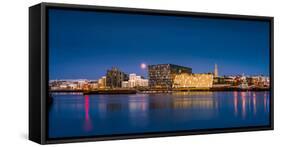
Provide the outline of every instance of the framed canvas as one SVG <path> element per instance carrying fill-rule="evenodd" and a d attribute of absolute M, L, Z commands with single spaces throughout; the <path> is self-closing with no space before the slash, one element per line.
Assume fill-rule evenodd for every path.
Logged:
<path fill-rule="evenodd" d="M 171 136 L 266 130 L 273 130 L 273 17 L 221 14 L 143 9 L 50 3 L 41 3 L 29 8 L 29 139 L 41 144 L 106 140 Z"/>

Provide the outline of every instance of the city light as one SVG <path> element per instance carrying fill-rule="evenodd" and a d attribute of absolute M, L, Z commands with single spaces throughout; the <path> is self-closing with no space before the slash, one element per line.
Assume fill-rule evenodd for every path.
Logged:
<path fill-rule="evenodd" d="M 52 80 L 49 82 L 51 91 L 64 92 L 89 92 L 100 93 L 98 92 L 109 93 L 111 92 L 116 93 L 123 93 L 121 92 L 130 93 L 158 91 L 188 91 L 192 90 L 194 91 L 198 90 L 211 91 L 221 90 L 219 91 L 230 90 L 269 90 L 270 81 L 268 76 L 258 75 L 253 76 L 237 75 L 228 75 L 218 76 L 218 66 L 215 64 L 214 72 L 204 73 L 193 73 L 191 68 L 173 64 L 161 64 L 151 65 L 147 66 L 144 62 L 139 65 L 143 69 L 147 69 L 148 79 L 134 73 L 129 74 L 122 71 L 116 67 L 107 70 L 105 75 L 98 79 L 92 80 L 81 79 L 71 80 Z"/>

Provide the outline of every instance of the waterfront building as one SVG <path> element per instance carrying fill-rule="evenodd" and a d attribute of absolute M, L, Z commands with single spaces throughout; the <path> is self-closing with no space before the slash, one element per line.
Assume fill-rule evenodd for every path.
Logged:
<path fill-rule="evenodd" d="M 94 80 L 90 80 L 92 81 L 89 81 L 89 84 L 88 82 L 90 89 L 98 89 L 99 87 L 98 81 Z"/>
<path fill-rule="evenodd" d="M 107 70 L 106 77 L 106 86 L 110 88 L 121 88 L 122 86 L 122 81 L 127 81 L 128 79 L 128 75 L 121 71 L 115 67 L 111 68 L 113 69 Z"/>
<path fill-rule="evenodd" d="M 84 79 L 65 79 L 61 80 L 52 80 L 49 82 L 49 86 L 51 90 L 80 90 L 86 88 L 84 87 L 88 88 L 86 87 L 92 84 L 91 83 L 92 81 Z"/>
<path fill-rule="evenodd" d="M 213 84 L 218 85 L 218 84 L 222 84 L 235 85 L 236 84 L 237 86 L 236 82 L 237 84 L 237 77 L 235 76 L 226 76 L 216 77 L 214 76 L 213 80 Z"/>
<path fill-rule="evenodd" d="M 185 73 L 190 74 L 192 73 L 192 69 L 188 67 L 181 66 L 172 64 L 158 64 L 156 65 L 148 65 L 148 66 L 149 86 L 152 88 L 172 88 L 174 78 L 176 74 L 178 74 Z"/>
<path fill-rule="evenodd" d="M 89 82 L 86 80 L 78 80 L 74 82 L 78 83 L 77 84 L 77 89 L 83 89 L 87 86 L 84 86 Z M 69 82 L 71 82 L 70 80 Z M 72 80 L 72 82 L 73 82 L 73 81 Z"/>
<path fill-rule="evenodd" d="M 213 80 L 213 85 L 224 84 L 229 84 L 229 83 L 225 81 L 230 81 L 232 80 L 227 78 L 223 76 L 221 77 L 214 77 Z M 234 82 L 237 80 L 233 79 L 233 83 Z"/>
<path fill-rule="evenodd" d="M 253 76 L 251 77 L 247 77 L 247 81 L 249 86 L 262 87 L 268 87 L 270 86 L 269 77 L 263 76 Z"/>
<path fill-rule="evenodd" d="M 68 87 L 68 85 L 66 84 L 63 84 L 59 85 L 59 88 L 62 89 L 67 89 Z"/>
<path fill-rule="evenodd" d="M 98 88 L 106 88 L 107 84 L 106 86 L 106 76 L 102 76 L 98 81 Z"/>
<path fill-rule="evenodd" d="M 78 86 L 77 81 L 76 83 L 65 80 L 52 80 L 49 84 L 50 89 L 53 90 L 59 90 L 72 89 L 76 89 Z"/>
<path fill-rule="evenodd" d="M 237 75 L 234 80 L 234 82 L 233 86 L 239 86 L 239 85 L 247 83 L 247 79 L 246 76 L 242 75 Z"/>
<path fill-rule="evenodd" d="M 213 86 L 213 74 L 208 73 L 206 74 L 191 74 L 183 73 L 181 74 L 177 74 L 175 77 L 173 85 L 173 88 L 209 88 Z"/>
<path fill-rule="evenodd" d="M 77 83 L 72 82 L 74 83 L 69 83 L 67 87 L 70 89 L 77 89 L 78 85 L 77 87 Z"/>
<path fill-rule="evenodd" d="M 145 79 L 140 76 L 138 76 L 134 73 L 130 74 L 129 75 L 129 80 L 127 81 L 123 81 L 122 84 L 122 88 L 128 88 L 143 87 L 148 87 L 148 79 Z"/>
<path fill-rule="evenodd" d="M 234 85 L 235 81 L 235 76 L 224 76 L 223 80 L 225 84 L 227 84 Z"/>
<path fill-rule="evenodd" d="M 129 88 L 129 82 L 127 81 L 122 81 L 122 88 Z"/>
<path fill-rule="evenodd" d="M 136 86 L 143 87 L 148 87 L 149 85 L 149 80 L 147 79 L 140 79 L 136 84 Z"/>

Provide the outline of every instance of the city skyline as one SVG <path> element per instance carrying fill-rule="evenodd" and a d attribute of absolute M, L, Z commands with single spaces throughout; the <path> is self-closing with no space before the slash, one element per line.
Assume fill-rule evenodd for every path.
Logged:
<path fill-rule="evenodd" d="M 101 78 L 106 76 L 106 72 L 105 70 L 104 75 L 102 75 L 96 79 L 90 78 L 69 78 L 53 79 L 48 79 L 52 81 L 61 80 L 75 80 L 73 81 L 82 80 L 89 80 L 96 81 L 100 79 Z M 222 75 L 218 75 L 218 77 L 230 77 L 234 76 L 237 77 L 241 76 L 250 77 L 254 77 L 258 76 L 261 77 L 261 76 L 265 77 L 269 77 L 269 75 L 258 74 L 248 75 L 247 75 L 243 73 L 239 74 L 234 74 Z M 144 79 L 148 79 L 148 75 L 144 76 L 138 73 L 134 72 L 127 73 L 129 72 L 123 72 L 128 75 L 133 74 L 139 75 L 140 76 L 144 78 Z M 212 73 L 211 71 L 209 72 L 196 73 L 192 72 L 191 74 L 213 74 L 215 78 L 216 77 L 215 74 L 214 69 Z M 113 69 L 111 68 L 116 68 L 121 71 L 123 71 L 123 70 L 117 67 L 112 67 L 106 70 L 108 70 Z M 146 72 L 148 72 L 147 69 L 146 70 L 145 68 Z M 149 65 L 144 65 L 147 66 Z M 140 68 L 142 68 L 141 66 Z M 141 65 L 142 67 L 142 64 Z"/>
<path fill-rule="evenodd" d="M 148 65 L 155 64 L 168 63 L 191 67 L 194 73 L 203 73 L 214 72 L 214 64 L 218 64 L 219 75 L 235 75 L 239 74 L 252 75 L 269 75 L 269 36 L 269 23 L 265 22 L 240 20 L 213 19 L 185 17 L 156 16 L 125 14 L 104 13 L 63 10 L 50 9 L 49 18 L 49 75 L 50 79 L 97 79 L 105 75 L 107 68 L 116 67 L 127 73 L 134 73 L 147 77 L 147 73 L 146 68 L 143 68 L 143 64 Z"/>

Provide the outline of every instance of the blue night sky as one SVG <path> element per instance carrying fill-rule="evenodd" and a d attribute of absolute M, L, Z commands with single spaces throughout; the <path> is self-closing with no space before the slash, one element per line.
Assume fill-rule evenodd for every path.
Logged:
<path fill-rule="evenodd" d="M 253 75 L 261 74 L 265 75 L 269 75 L 269 31 L 269 22 L 261 21 L 215 19 L 188 17 L 162 16 L 133 14 L 69 10 L 49 9 L 49 79 L 97 79 L 106 74 L 106 70 L 112 67 L 117 67 L 121 70 L 127 73 L 135 73 L 147 77 L 146 70 L 140 68 L 140 63 L 151 64 L 157 64 L 168 63 L 191 67 L 194 73 L 200 73 L 213 72 L 215 63 L 218 64 L 219 75 L 234 75 L 238 74 Z"/>

